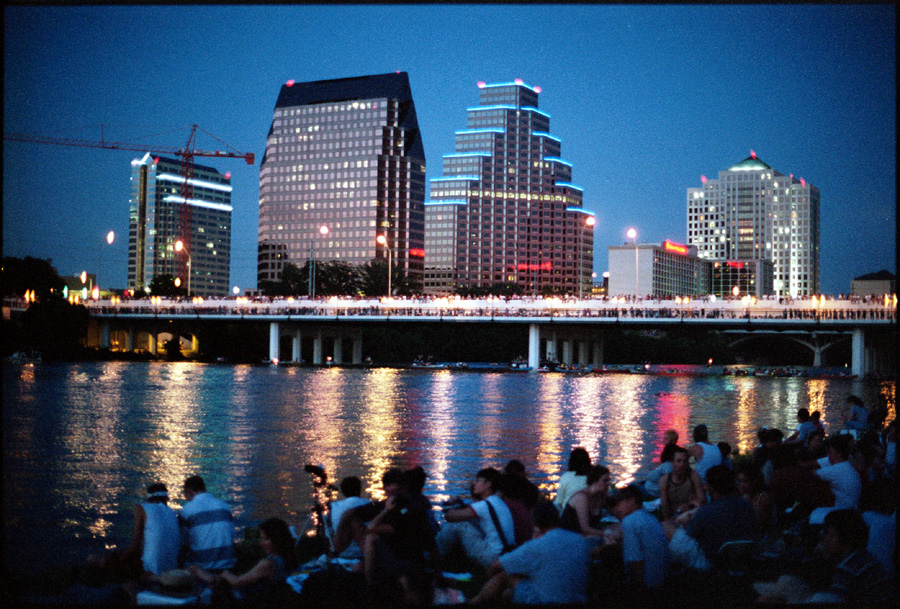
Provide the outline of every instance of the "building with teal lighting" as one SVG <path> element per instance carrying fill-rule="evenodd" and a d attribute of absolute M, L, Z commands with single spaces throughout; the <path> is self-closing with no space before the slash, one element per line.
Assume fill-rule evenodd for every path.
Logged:
<path fill-rule="evenodd" d="M 430 181 L 430 198 L 425 204 L 425 292 L 444 295 L 472 288 L 486 288 L 495 284 L 516 284 L 527 293 L 591 294 L 594 215 L 582 208 L 583 190 L 572 183 L 572 165 L 561 158 L 561 140 L 549 134 L 550 115 L 538 109 L 539 88 L 518 81 L 498 84 L 479 83 L 480 104 L 467 109 L 467 128 L 455 132 L 455 150 L 442 158 L 442 176 Z"/>

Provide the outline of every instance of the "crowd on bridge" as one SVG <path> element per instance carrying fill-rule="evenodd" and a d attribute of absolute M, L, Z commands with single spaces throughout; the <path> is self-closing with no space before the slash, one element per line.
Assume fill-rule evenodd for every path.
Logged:
<path fill-rule="evenodd" d="M 183 585 L 200 601 L 237 603 L 249 606 L 351 606 L 355 603 L 423 605 L 512 601 L 518 604 L 662 604 L 837 603 L 867 606 L 896 603 L 897 418 L 890 420 L 887 397 L 868 405 L 850 395 L 843 421 L 826 433 L 818 414 L 798 409 L 796 430 L 759 429 L 759 445 L 748 455 L 734 455 L 726 442 L 713 443 L 704 424 L 694 427 L 691 444 L 681 446 L 676 430 L 666 430 L 658 464 L 642 481 L 615 488 L 608 468 L 592 461 L 586 448 L 575 446 L 551 496 L 528 479 L 526 465 L 512 458 L 501 471 L 488 464 L 473 474 L 470 493 L 434 506 L 424 493 L 428 474 L 420 467 L 387 470 L 381 477 L 383 500 L 363 498 L 360 478 L 349 474 L 340 481 L 341 499 L 317 504 L 323 555 L 298 565 L 307 538 L 276 516 L 258 525 L 260 558 L 239 565 L 231 508 L 208 492 L 200 475 L 186 478 L 182 491 L 186 501 L 179 511 L 169 508 L 166 486 L 155 482 L 135 511 L 134 538 L 127 548 L 91 558 L 93 567 L 127 580 L 133 599 L 172 599 L 172 586 Z M 317 491 L 327 487 L 323 468 L 309 465 Z M 460 572 L 472 576 L 478 587 L 463 593 Z"/>

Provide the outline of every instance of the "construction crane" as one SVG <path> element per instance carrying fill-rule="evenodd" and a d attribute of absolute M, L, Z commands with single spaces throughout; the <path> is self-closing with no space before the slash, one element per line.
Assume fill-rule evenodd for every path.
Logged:
<path fill-rule="evenodd" d="M 190 259 L 191 211 L 189 202 L 192 198 L 193 192 L 192 180 L 195 157 L 242 158 L 250 165 L 254 164 L 255 158 L 254 153 L 243 153 L 235 151 L 211 151 L 194 149 L 198 129 L 230 148 L 233 148 L 196 125 L 191 125 L 189 136 L 185 147 L 162 146 L 129 142 L 113 142 L 104 140 L 103 125 L 100 125 L 101 137 L 100 141 L 16 133 L 3 134 L 5 140 L 58 145 L 156 153 L 173 155 L 180 158 L 184 180 L 181 186 L 181 197 L 183 201 L 180 219 L 180 241 L 182 242 L 181 275 L 186 278 L 189 271 L 187 266 Z"/>

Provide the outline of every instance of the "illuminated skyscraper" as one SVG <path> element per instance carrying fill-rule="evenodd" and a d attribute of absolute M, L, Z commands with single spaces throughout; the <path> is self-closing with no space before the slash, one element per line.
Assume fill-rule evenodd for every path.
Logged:
<path fill-rule="evenodd" d="M 258 282 L 279 280 L 285 262 L 303 265 L 308 258 L 362 265 L 376 258 L 388 258 L 386 247 L 376 241 L 377 236 L 385 235 L 393 264 L 407 274 L 415 290 L 421 291 L 424 253 L 424 224 L 425 156 L 407 73 L 377 75 L 302 83 L 290 81 L 281 87 L 260 171 Z"/>
<path fill-rule="evenodd" d="M 191 194 L 188 201 L 190 220 L 190 244 L 183 244 L 183 252 L 176 252 L 176 244 L 181 238 L 181 227 L 185 203 L 183 195 L 184 176 L 181 160 L 154 158 L 148 153 L 132 162 L 128 266 L 128 287 L 139 294 L 144 292 L 154 278 L 163 275 L 171 275 L 181 281 L 183 287 L 190 285 L 190 293 L 203 296 L 227 296 L 229 289 L 231 230 L 231 191 L 230 178 L 213 168 L 195 164 L 190 182 Z M 190 279 L 181 275 L 190 272 Z M 189 255 L 189 265 L 184 258 Z"/>
<path fill-rule="evenodd" d="M 687 189 L 687 223 L 688 243 L 698 248 L 699 257 L 712 261 L 749 261 L 760 259 L 773 262 L 773 283 L 775 294 L 797 296 L 817 294 L 820 290 L 820 193 L 818 188 L 799 178 L 776 171 L 751 153 L 750 157 L 720 173 L 717 180 L 702 178 L 703 187 Z"/>
<path fill-rule="evenodd" d="M 530 293 L 591 293 L 594 215 L 582 209 L 582 189 L 571 183 L 572 165 L 560 158 L 561 141 L 549 133 L 550 115 L 538 109 L 539 88 L 516 82 L 497 84 L 480 83 L 480 104 L 467 110 L 467 128 L 456 132 L 455 153 L 443 155 L 442 177 L 431 179 L 430 201 L 426 202 L 426 292 L 437 294 L 504 283 L 516 284 Z"/>

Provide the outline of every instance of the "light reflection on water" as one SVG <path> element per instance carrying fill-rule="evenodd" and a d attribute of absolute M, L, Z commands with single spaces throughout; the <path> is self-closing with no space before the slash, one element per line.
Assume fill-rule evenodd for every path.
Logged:
<path fill-rule="evenodd" d="M 181 504 L 181 483 L 188 474 L 203 474 L 211 491 L 232 504 L 238 526 L 244 527 L 276 514 L 299 526 L 307 518 L 312 488 L 304 463 L 322 463 L 335 483 L 340 476 L 359 474 L 368 493 L 380 497 L 380 476 L 388 467 L 422 465 L 429 474 L 426 492 L 438 501 L 466 491 L 476 470 L 485 466 L 502 467 L 511 457 L 522 460 L 535 483 L 552 491 L 573 447 L 581 445 L 612 471 L 614 482 L 624 483 L 648 470 L 662 445 L 662 432 L 672 427 L 686 444 L 694 424 L 707 423 L 712 441 L 725 440 L 742 453 L 754 447 L 759 425 L 793 430 L 797 407 L 821 410 L 826 428 L 837 428 L 843 423 L 845 396 L 854 392 L 870 403 L 878 391 L 888 394 L 892 418 L 894 414 L 894 383 L 877 385 L 845 381 L 739 377 L 674 377 L 618 374 L 604 375 L 512 374 L 380 369 L 365 370 L 203 365 L 188 363 L 90 363 L 3 367 L 4 551 L 25 568 L 47 563 L 40 551 L 54 547 L 54 559 L 64 563 L 129 538 L 132 508 L 149 482 L 164 481 L 176 506 Z"/>

